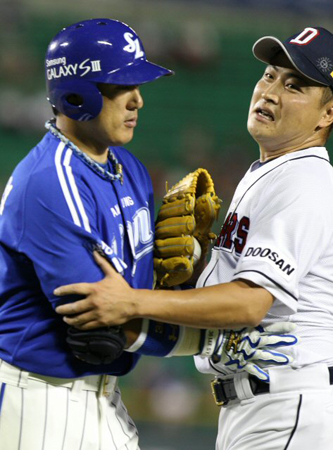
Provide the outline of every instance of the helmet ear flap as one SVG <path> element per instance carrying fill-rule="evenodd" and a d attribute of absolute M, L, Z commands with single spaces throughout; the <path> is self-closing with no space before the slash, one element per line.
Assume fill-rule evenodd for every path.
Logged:
<path fill-rule="evenodd" d="M 82 121 L 90 120 L 98 116 L 102 109 L 103 103 L 103 98 L 101 93 L 95 84 L 91 82 L 83 80 L 66 80 L 57 85 L 50 90 L 48 99 L 53 107 L 54 107 L 60 112 L 73 120 Z"/>

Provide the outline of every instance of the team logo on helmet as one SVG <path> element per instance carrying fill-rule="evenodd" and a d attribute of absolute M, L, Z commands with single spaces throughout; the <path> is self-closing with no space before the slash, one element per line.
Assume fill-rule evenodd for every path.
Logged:
<path fill-rule="evenodd" d="M 320 70 L 323 72 L 331 72 L 333 68 L 333 64 L 330 58 L 326 57 L 322 57 L 318 59 L 317 59 L 316 63 L 319 70 Z"/>
<path fill-rule="evenodd" d="M 135 51 L 135 59 L 140 58 L 145 56 L 145 54 L 143 50 L 140 45 L 139 38 L 133 39 L 134 35 L 128 32 L 124 34 L 124 38 L 128 44 L 122 49 L 125 51 L 130 53 L 134 53 Z"/>

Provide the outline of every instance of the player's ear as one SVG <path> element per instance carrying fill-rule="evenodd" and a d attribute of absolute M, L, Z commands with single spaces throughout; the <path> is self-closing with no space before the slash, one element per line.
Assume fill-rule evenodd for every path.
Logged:
<path fill-rule="evenodd" d="M 332 125 L 333 121 L 333 99 L 330 103 L 330 107 L 327 109 L 326 113 L 328 117 L 329 123 L 329 125 Z"/>
<path fill-rule="evenodd" d="M 332 100 L 325 104 L 324 107 L 323 114 L 318 124 L 317 130 L 329 127 L 331 127 L 333 123 L 333 98 Z"/>

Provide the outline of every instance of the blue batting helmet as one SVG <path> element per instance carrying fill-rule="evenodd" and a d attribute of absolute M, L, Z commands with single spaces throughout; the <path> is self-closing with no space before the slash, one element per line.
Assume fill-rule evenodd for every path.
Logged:
<path fill-rule="evenodd" d="M 102 83 L 120 85 L 139 85 L 153 81 L 165 75 L 171 75 L 175 72 L 148 61 L 141 40 L 133 29 L 120 21 L 108 19 L 92 19 L 77 23 L 65 28 L 54 37 L 48 46 L 45 63 L 45 69 L 48 99 L 52 106 L 68 117 L 80 121 L 93 119 L 100 113 L 103 103 L 102 95 L 98 88 L 97 84 Z M 80 98 L 80 105 L 71 102 L 74 94 Z"/>

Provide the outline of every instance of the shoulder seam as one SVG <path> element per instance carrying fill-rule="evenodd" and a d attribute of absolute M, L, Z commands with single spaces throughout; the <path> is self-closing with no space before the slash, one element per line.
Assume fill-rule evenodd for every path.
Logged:
<path fill-rule="evenodd" d="M 307 156 L 294 157 L 296 158 L 289 159 L 276 166 L 268 171 L 253 182 L 252 184 L 244 193 L 234 209 L 234 213 L 236 211 L 241 202 L 245 196 L 254 185 L 268 174 L 275 170 L 276 169 L 289 162 L 307 158 L 315 158 L 320 159 L 330 164 L 330 162 L 325 158 L 315 155 L 305 155 Z"/>

